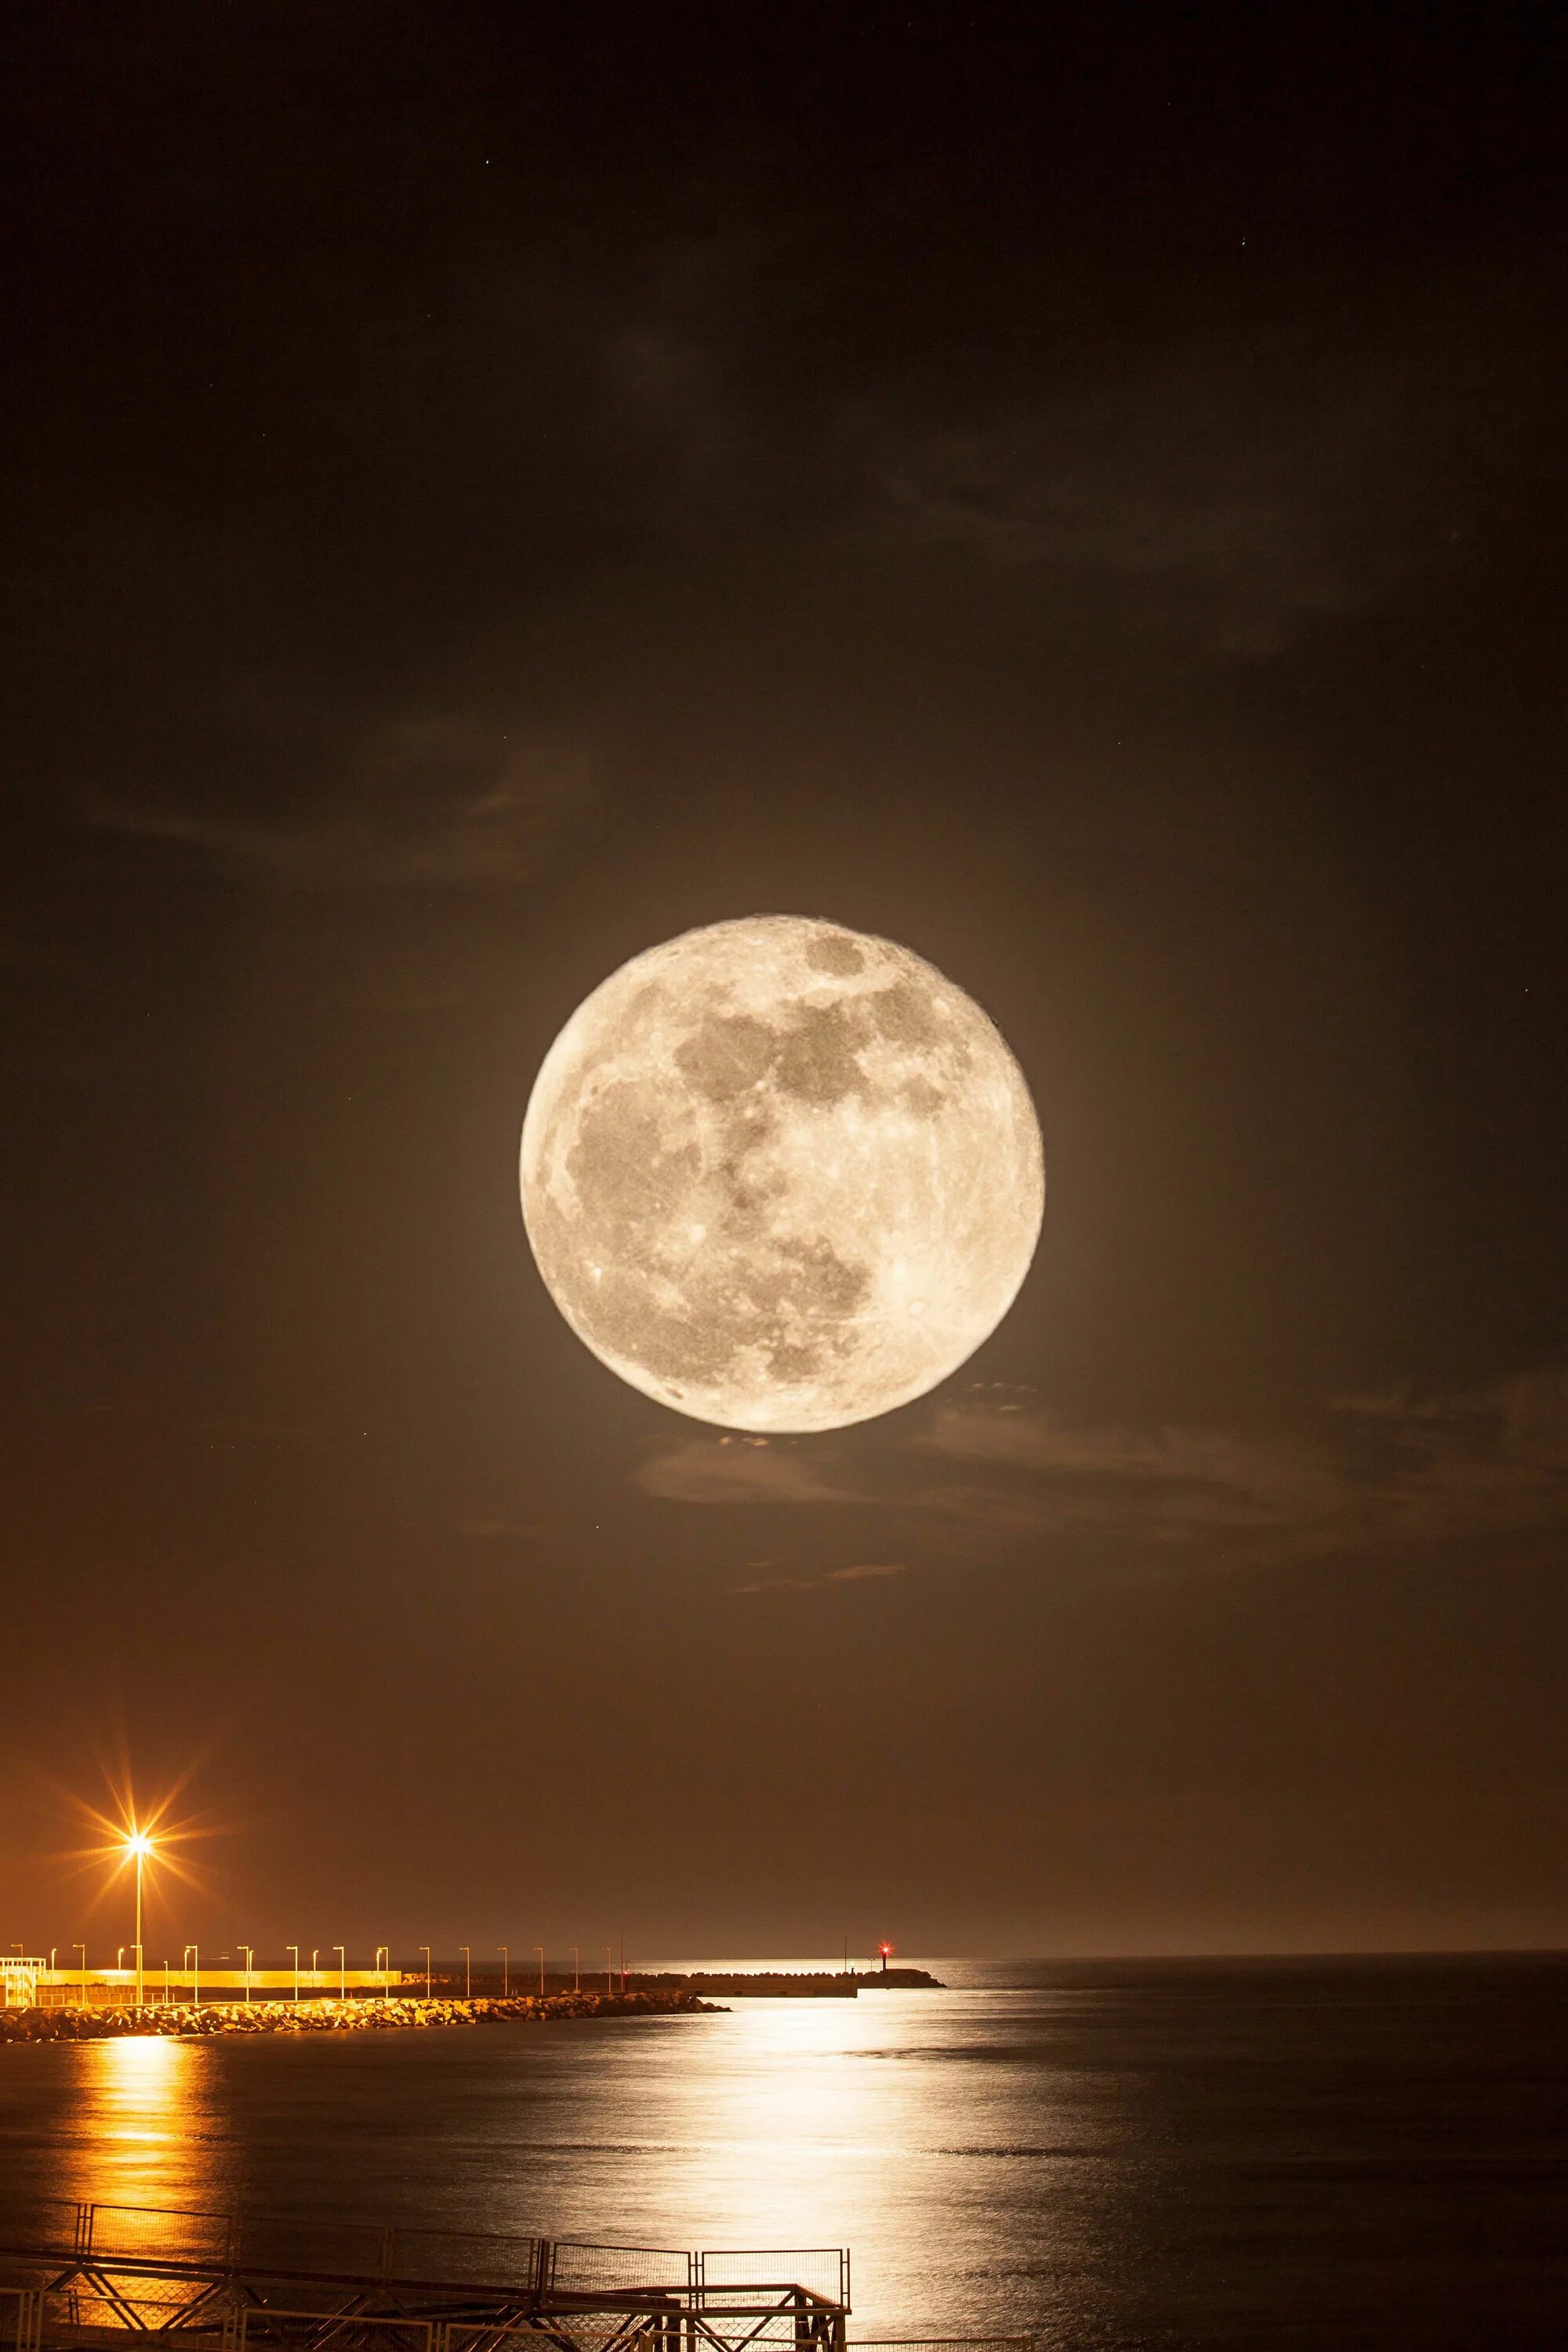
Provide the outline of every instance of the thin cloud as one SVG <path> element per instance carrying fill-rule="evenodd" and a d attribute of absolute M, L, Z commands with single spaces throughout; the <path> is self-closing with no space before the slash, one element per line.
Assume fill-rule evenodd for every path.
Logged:
<path fill-rule="evenodd" d="M 1568 1373 L 1550 1367 L 1470 1394 L 1424 1397 L 1400 1391 L 1342 1400 L 1306 1434 L 1259 1433 L 1181 1426 L 1147 1429 L 1076 1424 L 1019 1393 L 972 1391 L 937 1405 L 914 1431 L 856 1432 L 858 1443 L 824 1456 L 762 1443 L 684 1439 L 646 1462 L 637 1476 L 645 1493 L 686 1504 L 874 1509 L 909 1542 L 974 1558 L 1043 1542 L 1056 1554 L 1196 1566 L 1254 1563 L 1530 1538 L 1568 1530 Z M 870 1563 L 827 1572 L 841 1582 L 901 1571 Z"/>
<path fill-rule="evenodd" d="M 875 527 L 917 546 L 956 549 L 1037 577 L 1104 583 L 1160 627 L 1234 657 L 1275 653 L 1317 618 L 1371 603 L 1444 547 L 1423 488 L 1450 439 L 1449 402 L 1435 391 L 1419 323 L 1402 321 L 1373 331 L 1345 329 L 1304 357 L 1295 338 L 1197 343 L 1154 374 L 1109 383 L 1047 403 L 896 432 L 865 425 Z"/>
<path fill-rule="evenodd" d="M 759 1574 L 750 1582 L 731 1588 L 735 1598 L 776 1591 L 819 1591 L 830 1586 L 895 1579 L 910 1572 L 906 1563 L 879 1563 L 849 1565 L 826 1570 L 813 1578 L 784 1573 Z M 758 1570 L 772 1569 L 769 1562 L 752 1564 Z"/>
<path fill-rule="evenodd" d="M 699 1504 L 740 1504 L 761 1501 L 795 1504 L 846 1503 L 864 1499 L 852 1486 L 841 1482 L 805 1453 L 761 1439 L 682 1437 L 658 1448 L 637 1468 L 633 1482 L 646 1494 L 668 1501 Z"/>
<path fill-rule="evenodd" d="M 1224 1552 L 1304 1556 L 1533 1534 L 1568 1527 L 1568 1379 L 1550 1370 L 1513 1379 L 1489 1391 L 1455 1397 L 1392 1396 L 1343 1402 L 1310 1437 L 1265 1435 L 1174 1426 L 1152 1432 L 1071 1426 L 1043 1408 L 1001 1420 L 981 1402 L 943 1407 L 915 1442 L 916 1450 L 998 1472 L 997 1483 L 927 1491 L 923 1501 L 962 1514 L 967 1495 L 978 1517 L 1017 1526 L 1031 1517 L 1039 1531 Z"/>
<path fill-rule="evenodd" d="M 582 743 L 450 715 L 427 715 L 381 725 L 323 777 L 309 801 L 247 814 L 209 803 L 155 803 L 88 792 L 78 798 L 79 814 L 99 830 L 183 845 L 240 875 L 284 889 L 319 891 L 338 889 L 481 891 L 517 883 L 533 873 L 563 832 L 584 816 L 594 798 L 591 763 Z"/>

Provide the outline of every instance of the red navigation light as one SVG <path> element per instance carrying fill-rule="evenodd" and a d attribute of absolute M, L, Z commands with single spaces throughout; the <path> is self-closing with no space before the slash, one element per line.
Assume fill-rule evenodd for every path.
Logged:
<path fill-rule="evenodd" d="M 889 1943 L 884 1942 L 879 1948 L 880 1957 L 884 1959 L 891 1956 L 894 1947 Z"/>

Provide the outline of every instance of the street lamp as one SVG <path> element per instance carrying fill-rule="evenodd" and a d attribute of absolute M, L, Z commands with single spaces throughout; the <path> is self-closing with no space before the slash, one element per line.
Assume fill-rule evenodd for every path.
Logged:
<path fill-rule="evenodd" d="M 251 1988 L 250 1979 L 254 1956 L 252 1948 L 242 1944 L 237 1947 L 246 1954 L 245 1990 L 245 1997 L 247 2004 L 251 2001 Z"/>
<path fill-rule="evenodd" d="M 187 1960 L 193 1963 L 193 1975 L 192 1996 L 193 2006 L 199 2009 L 200 2003 L 199 1966 L 199 1948 L 194 1945 L 184 1947 L 183 1964 Z"/>
<path fill-rule="evenodd" d="M 540 1959 L 540 1998 L 543 2000 L 545 1993 L 545 1957 L 544 1947 L 534 1948 Z"/>
<path fill-rule="evenodd" d="M 426 2000 L 431 1999 L 431 1950 L 429 1946 L 417 1948 L 423 1954 L 426 1960 Z"/>
<path fill-rule="evenodd" d="M 141 2007 L 143 1994 L 142 1940 L 142 1916 L 143 1864 L 154 1851 L 153 1842 L 146 1832 L 137 1828 L 133 1821 L 124 1846 L 126 1858 L 133 1858 L 135 1865 L 135 1950 L 136 1954 L 135 1993 L 136 2006 Z"/>
<path fill-rule="evenodd" d="M 340 2002 L 346 2000 L 346 1969 L 345 1948 L 340 1946 L 331 1948 L 340 1958 Z"/>
<path fill-rule="evenodd" d="M 579 1948 L 572 1947 L 572 1952 L 574 1962 L 574 1990 L 575 1993 L 580 1990 L 580 1981 Z"/>
<path fill-rule="evenodd" d="M 459 1948 L 465 1958 L 466 1967 L 465 1982 L 465 2000 L 471 2000 L 471 1948 L 468 1947 Z"/>
<path fill-rule="evenodd" d="M 510 1998 L 510 1954 L 508 1946 L 497 1948 L 503 1959 L 503 1999 Z"/>
<path fill-rule="evenodd" d="M 80 1954 L 80 1982 L 79 1988 L 79 2006 L 85 2010 L 87 2003 L 86 1996 L 87 1989 L 86 1948 L 85 1943 L 76 1943 L 71 1947 Z"/>
<path fill-rule="evenodd" d="M 297 2005 L 300 1996 L 299 1946 L 289 1945 L 284 1948 L 291 1953 L 293 1959 L 293 2000 Z"/>
<path fill-rule="evenodd" d="M 381 1945 L 376 1948 L 375 1958 L 376 1971 L 381 1979 L 380 1998 L 384 2001 L 388 1996 L 389 1987 L 387 1980 L 391 1977 L 389 1947 Z"/>
<path fill-rule="evenodd" d="M 613 1958 L 613 1947 L 604 1947 L 606 1967 L 606 1996 L 610 1995 L 612 1991 Z"/>

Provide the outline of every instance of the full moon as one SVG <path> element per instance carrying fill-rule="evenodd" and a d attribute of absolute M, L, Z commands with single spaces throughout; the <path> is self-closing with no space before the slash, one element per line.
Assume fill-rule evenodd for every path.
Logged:
<path fill-rule="evenodd" d="M 572 1329 L 612 1371 L 660 1403 L 704 1422 L 752 1432 L 822 1432 L 884 1413 L 931 1391 L 965 1361 L 1004 1318 L 1029 1268 L 1045 1200 L 1042 1145 L 1028 1088 L 1006 1044 L 981 1007 L 936 969 L 903 947 L 822 920 L 773 915 L 716 923 L 647 950 L 615 972 L 574 1013 L 545 1057 L 528 1104 L 521 1150 L 525 1227 L 544 1283 Z"/>

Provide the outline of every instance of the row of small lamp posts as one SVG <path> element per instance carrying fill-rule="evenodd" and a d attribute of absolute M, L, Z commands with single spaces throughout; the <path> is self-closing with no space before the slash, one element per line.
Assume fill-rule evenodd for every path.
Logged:
<path fill-rule="evenodd" d="M 510 1955 L 509 1946 L 494 1948 L 502 1958 L 502 1998 L 510 1998 Z M 465 1960 L 465 1999 L 472 1999 L 472 1959 L 471 1948 L 466 1946 L 458 1948 Z M 546 1986 L 545 1947 L 533 1947 L 533 1951 L 539 1961 L 540 1998 L 544 1998 Z M 431 1995 L 431 1947 L 418 1947 L 426 1963 L 426 1999 Z M 580 1990 L 580 1947 L 571 1947 L 574 1964 L 574 1990 Z M 611 1948 L 606 1947 L 607 1985 Z"/>
<path fill-rule="evenodd" d="M 182 1972 L 191 1972 L 193 2005 L 200 2006 L 200 1947 L 189 1944 L 183 1948 Z M 121 1972 L 127 1949 L 133 1953 L 137 2007 L 142 2006 L 144 1985 L 142 1947 L 117 1947 L 116 1973 Z M 252 1999 L 251 1977 L 254 1971 L 254 1948 L 241 1942 L 237 1948 L 245 1955 L 245 2000 L 248 2003 Z M 300 1962 L 300 1947 L 291 1944 L 284 1946 L 293 1958 L 293 2000 L 299 2001 L 301 1971 Z M 509 1946 L 495 1948 L 503 1960 L 502 1998 L 510 1998 L 510 1956 Z M 346 2000 L 346 1949 L 342 1945 L 330 1948 L 340 1961 L 340 2000 Z M 472 1999 L 472 1948 L 458 1947 L 465 1959 L 465 1999 Z M 417 1947 L 424 1959 L 426 2000 L 432 1997 L 432 1947 Z M 390 1976 L 390 1948 L 382 1944 L 375 1948 L 375 1972 Z M 539 1960 L 539 1997 L 544 1998 L 546 1987 L 546 1951 L 542 1946 L 531 1948 Z M 79 1941 L 70 1946 L 80 1957 L 80 1973 L 84 1995 L 87 1977 L 86 1943 Z M 605 1947 L 606 1992 L 613 1990 L 613 1947 Z M 580 1947 L 572 1947 L 574 1992 L 581 1988 Z M 310 1973 L 313 1979 L 319 1975 L 320 1948 L 312 1948 Z M 163 1964 L 165 2004 L 170 1999 L 169 1969 L 166 1961 Z M 57 1947 L 50 1947 L 48 1967 L 53 1971 Z"/>
<path fill-rule="evenodd" d="M 127 1949 L 136 1954 L 136 2010 L 143 2003 L 143 1954 L 141 1950 L 141 1872 L 158 1849 L 152 1838 L 133 1819 L 123 1845 L 124 1861 L 136 1864 L 136 1941 L 115 1951 L 115 1974 L 122 1969 Z M 181 1958 L 181 1977 L 191 1968 L 191 1991 L 198 2010 L 202 2000 L 202 1957 L 198 1945 L 187 1944 Z M 500 1955 L 500 1997 L 510 2000 L 512 1988 L 512 1957 L 509 1946 L 500 1942 L 495 1950 Z M 472 1947 L 462 1942 L 458 1950 L 463 1955 L 463 1995 L 472 2000 Z M 245 1956 L 245 2000 L 249 2000 L 257 1951 L 248 1942 L 239 1946 Z M 331 1946 L 339 1957 L 339 2000 L 348 2000 L 348 1964 L 342 1944 Z M 393 1957 L 386 1943 L 377 1943 L 376 1974 L 388 1977 L 393 1971 Z M 545 1947 L 537 1942 L 532 1950 L 538 1960 L 538 1997 L 545 1998 Z M 582 1990 L 581 1950 L 572 1944 L 572 1990 Z M 614 1990 L 614 1949 L 605 1944 L 605 1990 Z M 69 1948 L 82 1956 L 82 2001 L 87 2001 L 87 1944 L 74 1942 Z M 284 1952 L 294 1954 L 294 2000 L 299 2000 L 299 1945 L 284 1942 Z M 426 1964 L 426 2000 L 430 2000 L 430 1945 L 421 1942 L 421 1954 Z M 318 1944 L 310 1954 L 310 1976 L 317 1976 L 321 1951 Z M 169 2000 L 169 1961 L 163 1961 L 164 2001 Z M 54 1969 L 54 1955 L 59 1945 L 49 1947 L 49 1969 Z"/>
<path fill-rule="evenodd" d="M 155 1853 L 153 1838 L 134 1824 L 124 1842 L 124 1855 L 135 1864 L 135 1998 L 138 2008 L 143 2002 L 142 1892 L 143 1864 Z M 199 1948 L 184 1946 L 182 1969 L 192 1968 L 194 2004 L 199 2006 Z M 245 1996 L 247 2004 L 251 1998 L 250 1979 L 254 1969 L 254 1948 L 242 1943 L 237 1948 L 246 1955 Z M 495 1948 L 503 1960 L 503 1998 L 510 1998 L 510 1955 L 508 1946 Z M 331 1947 L 340 1961 L 340 2000 L 346 1999 L 346 1968 L 345 1947 Z M 472 1999 L 471 1947 L 459 1947 L 465 1959 L 465 1998 Z M 533 1947 L 539 1964 L 540 1998 L 544 1998 L 546 1987 L 545 1947 Z M 294 2000 L 300 1998 L 300 1946 L 286 1945 L 293 1958 Z M 426 2000 L 432 1990 L 431 1947 L 418 1947 L 424 1959 Z M 390 1948 L 376 1947 L 376 1972 L 390 1975 Z M 613 1990 L 613 1948 L 605 1947 L 606 1993 Z M 581 1989 L 580 1948 L 572 1947 L 574 1991 Z M 82 1991 L 86 1990 L 86 1945 L 79 1942 L 70 1947 L 81 1956 Z M 317 1975 L 320 1948 L 312 1948 L 310 1975 Z M 126 1946 L 117 1949 L 117 1972 L 122 1966 Z M 163 1963 L 165 2002 L 169 1996 L 168 1967 Z M 49 1965 L 53 1969 L 55 1948 L 51 1948 Z"/>

